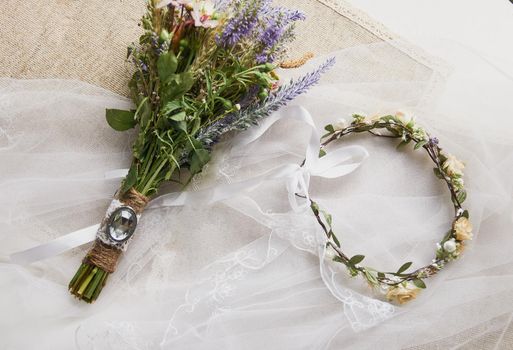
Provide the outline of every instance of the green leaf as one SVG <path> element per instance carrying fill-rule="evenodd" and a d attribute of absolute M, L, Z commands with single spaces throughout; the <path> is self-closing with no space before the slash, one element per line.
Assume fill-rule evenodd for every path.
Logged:
<path fill-rule="evenodd" d="M 201 171 L 203 167 L 210 159 L 210 154 L 207 150 L 203 149 L 195 149 L 197 150 L 193 150 L 193 153 L 190 160 L 190 168 L 189 168 L 191 173 L 194 174 L 201 172 Z"/>
<path fill-rule="evenodd" d="M 428 141 L 424 140 L 425 141 L 421 141 L 417 143 L 414 147 L 415 151 L 416 150 L 422 147 L 428 143 Z"/>
<path fill-rule="evenodd" d="M 390 126 L 386 126 L 386 128 L 392 135 L 396 137 L 400 137 L 401 136 L 401 132 L 399 131 L 394 127 Z"/>
<path fill-rule="evenodd" d="M 349 261 L 350 264 L 355 265 L 359 263 L 364 260 L 365 256 L 363 255 L 356 255 L 352 257 Z"/>
<path fill-rule="evenodd" d="M 315 202 L 311 202 L 311 208 L 314 213 L 314 215 L 318 215 L 319 213 L 319 207 L 317 203 Z"/>
<path fill-rule="evenodd" d="M 467 219 L 469 218 L 469 214 L 468 210 L 464 210 L 464 211 L 461 216 L 467 218 Z"/>
<path fill-rule="evenodd" d="M 404 140 L 399 143 L 396 148 L 397 149 L 399 149 L 406 145 L 410 143 L 411 139 L 408 138 L 406 141 Z"/>
<path fill-rule="evenodd" d="M 467 192 L 463 190 L 461 190 L 461 191 L 457 193 L 457 198 L 460 204 L 464 202 L 466 200 L 467 196 Z"/>
<path fill-rule="evenodd" d="M 121 192 L 124 193 L 126 192 L 136 185 L 137 179 L 137 170 L 135 165 L 132 165 L 127 175 L 123 181 L 121 188 Z"/>
<path fill-rule="evenodd" d="M 157 68 L 160 80 L 163 82 L 167 81 L 167 79 L 175 73 L 177 68 L 177 59 L 175 55 L 171 50 L 161 55 L 158 59 L 157 64 Z"/>
<path fill-rule="evenodd" d="M 337 237 L 332 233 L 331 237 L 336 245 L 340 248 L 341 246 L 339 241 Z"/>
<path fill-rule="evenodd" d="M 436 168 L 433 168 L 433 171 L 436 177 L 440 179 L 444 179 L 444 176 L 438 167 L 434 167 Z"/>
<path fill-rule="evenodd" d="M 327 154 L 325 150 L 324 149 L 320 149 L 319 154 L 319 158 L 321 158 Z"/>
<path fill-rule="evenodd" d="M 194 83 L 193 76 L 191 72 L 185 72 L 183 73 L 170 75 L 162 87 L 161 92 L 161 97 L 164 103 L 166 103 L 177 99 L 181 97 L 188 91 L 191 89 Z"/>
<path fill-rule="evenodd" d="M 332 124 L 329 124 L 324 127 L 324 128 L 328 133 L 332 134 L 336 131 L 335 130 Z"/>
<path fill-rule="evenodd" d="M 183 111 L 168 117 L 172 120 L 177 121 L 184 121 L 186 117 L 186 113 Z"/>
<path fill-rule="evenodd" d="M 138 107 L 136 112 L 135 115 L 136 120 L 140 120 L 139 121 L 141 128 L 146 129 L 151 119 L 152 113 L 151 106 L 147 97 L 141 101 L 141 102 Z"/>
<path fill-rule="evenodd" d="M 425 283 L 420 279 L 415 279 L 412 281 L 415 286 L 422 289 L 425 289 L 426 287 Z"/>
<path fill-rule="evenodd" d="M 187 124 L 183 119 L 182 121 L 168 120 L 169 124 L 172 129 L 179 130 L 184 132 L 187 133 Z"/>
<path fill-rule="evenodd" d="M 121 110 L 115 109 L 106 109 L 106 118 L 107 122 L 114 130 L 119 131 L 124 131 L 135 127 L 137 123 L 135 119 L 135 113 L 132 111 Z"/>
<path fill-rule="evenodd" d="M 373 285 L 376 285 L 380 282 L 377 279 L 376 275 L 374 274 L 370 271 L 366 269 L 364 271 L 365 276 L 369 282 L 370 283 Z"/>
<path fill-rule="evenodd" d="M 407 270 L 412 264 L 412 262 L 408 262 L 404 264 L 398 269 L 397 274 L 400 274 Z"/>
<path fill-rule="evenodd" d="M 451 238 L 453 234 L 453 231 L 451 227 L 450 231 L 449 229 L 444 236 L 444 237 L 440 243 L 441 245 Z"/>
<path fill-rule="evenodd" d="M 332 215 L 323 210 L 322 213 L 326 221 L 331 228 L 332 222 Z"/>
<path fill-rule="evenodd" d="M 340 259 L 340 256 L 336 255 L 332 260 L 336 262 L 343 263 L 344 263 L 344 261 L 341 257 Z"/>
<path fill-rule="evenodd" d="M 162 107 L 161 112 L 164 115 L 170 114 L 171 113 L 182 107 L 182 102 L 179 100 L 173 100 L 175 101 L 168 102 Z"/>

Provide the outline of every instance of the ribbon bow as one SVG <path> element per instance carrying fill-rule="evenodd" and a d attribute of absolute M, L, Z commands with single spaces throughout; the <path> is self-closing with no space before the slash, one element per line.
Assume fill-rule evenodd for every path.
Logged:
<path fill-rule="evenodd" d="M 311 132 L 303 164 L 291 163 L 281 165 L 262 174 L 246 180 L 227 184 L 223 184 L 199 191 L 188 191 L 171 193 L 160 196 L 150 202 L 147 209 L 182 206 L 187 205 L 204 205 L 226 200 L 256 188 L 265 181 L 284 179 L 288 193 L 288 197 L 291 207 L 295 211 L 301 211 L 310 205 L 309 185 L 311 177 L 334 178 L 342 177 L 356 170 L 368 156 L 366 149 L 360 146 L 349 146 L 337 149 L 320 158 L 319 153 L 321 147 L 319 134 L 311 116 L 307 110 L 299 105 L 285 109 L 267 118 L 260 126 L 241 134 L 235 139 L 233 151 L 242 149 L 258 139 L 278 121 L 285 119 L 291 119 L 299 121 L 307 125 Z M 52 241 L 11 255 L 10 262 L 23 265 L 51 257 L 94 240 L 99 223 L 74 232 L 67 234 Z M 128 169 L 116 169 L 105 174 L 105 180 L 121 178 L 127 175 Z"/>

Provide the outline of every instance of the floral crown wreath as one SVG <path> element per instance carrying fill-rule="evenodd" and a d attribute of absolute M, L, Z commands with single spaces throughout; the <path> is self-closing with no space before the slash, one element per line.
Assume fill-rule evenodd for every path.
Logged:
<path fill-rule="evenodd" d="M 424 149 L 435 165 L 434 170 L 435 176 L 445 182 L 449 190 L 454 208 L 454 217 L 451 227 L 437 245 L 435 256 L 431 263 L 409 272 L 412 262 L 407 262 L 400 266 L 396 272 L 383 272 L 361 264 L 365 257 L 364 255 L 348 255 L 344 252 L 340 243 L 332 228 L 332 215 L 321 209 L 315 201 L 310 200 L 311 209 L 327 238 L 326 245 L 327 253 L 332 256 L 334 261 L 344 264 L 351 276 L 361 275 L 371 287 L 379 288 L 385 294 L 387 299 L 402 304 L 415 298 L 420 290 L 426 288 L 424 280 L 436 274 L 445 267 L 447 263 L 458 258 L 464 249 L 464 242 L 472 239 L 472 226 L 469 220 L 469 213 L 461 207 L 466 198 L 466 192 L 464 188 L 463 174 L 464 164 L 453 156 L 442 151 L 437 137 L 432 137 L 421 127 L 415 124 L 415 120 L 405 120 L 404 115 L 399 113 L 394 116 L 389 115 L 371 118 L 367 118 L 354 114 L 352 123 L 348 126 L 330 124 L 325 127 L 326 133 L 323 137 L 321 156 L 326 155 L 325 146 L 349 134 L 366 132 L 379 137 L 396 138 L 401 140 L 400 146 L 414 142 L 414 149 Z"/>

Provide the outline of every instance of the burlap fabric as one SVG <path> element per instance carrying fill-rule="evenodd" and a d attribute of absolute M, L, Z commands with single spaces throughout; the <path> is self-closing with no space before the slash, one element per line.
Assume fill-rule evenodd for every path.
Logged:
<path fill-rule="evenodd" d="M 137 25 L 144 6 L 144 0 L 101 1 L 95 0 L 81 2 L 69 0 L 52 0 L 41 2 L 31 2 L 19 0 L 4 0 L 0 14 L 2 29 L 0 40 L 0 76 L 18 78 L 61 78 L 82 80 L 105 88 L 126 96 L 130 65 L 125 62 L 127 45 L 137 39 L 140 29 Z M 302 8 L 308 15 L 308 20 L 299 24 L 297 40 L 291 50 L 297 57 L 309 51 L 320 54 L 357 45 L 377 42 L 393 37 L 385 30 L 364 16 L 336 0 L 322 0 L 318 1 L 306 0 L 282 0 L 277 3 Z M 404 73 L 419 69 L 420 61 L 403 54 Z"/>
<path fill-rule="evenodd" d="M 64 0 L 32 1 L 14 0 L 3 0 L 0 11 L 0 22 L 2 26 L 0 38 L 0 76 L 18 78 L 61 78 L 82 80 L 126 96 L 129 64 L 125 63 L 127 45 L 138 38 L 140 29 L 137 24 L 144 7 L 144 0 L 123 0 L 113 1 L 91 0 L 86 1 Z M 278 0 L 280 4 L 302 8 L 308 14 L 308 20 L 298 25 L 298 39 L 292 48 L 293 55 L 298 57 L 309 51 L 320 54 L 344 48 L 396 38 L 385 29 L 340 0 Z M 466 334 L 409 349 L 446 349 L 455 344 L 462 344 L 458 349 L 488 349 L 498 337 L 511 340 L 501 343 L 513 345 L 513 329 L 496 332 L 484 332 L 483 336 L 465 345 Z M 407 78 L 410 73 L 424 70 L 429 75 L 434 62 L 417 51 L 404 47 L 396 47 L 398 60 L 402 62 L 400 74 Z"/>

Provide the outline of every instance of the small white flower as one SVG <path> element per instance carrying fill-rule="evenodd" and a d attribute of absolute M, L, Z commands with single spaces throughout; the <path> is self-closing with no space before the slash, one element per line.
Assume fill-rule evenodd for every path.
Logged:
<path fill-rule="evenodd" d="M 333 127 L 336 131 L 345 129 L 349 124 L 348 123 L 345 119 L 338 119 L 337 122 L 333 124 Z"/>
<path fill-rule="evenodd" d="M 241 109 L 241 105 L 239 104 L 235 104 L 235 108 L 236 110 L 240 110 Z"/>
<path fill-rule="evenodd" d="M 333 260 L 333 259 L 335 256 L 335 252 L 333 250 L 329 249 L 328 248 L 325 252 L 325 256 L 324 254 L 325 259 L 329 260 Z"/>
<path fill-rule="evenodd" d="M 443 246 L 444 250 L 450 253 L 452 253 L 456 251 L 457 247 L 456 243 L 454 239 L 454 238 L 451 239 L 445 242 Z"/>
<path fill-rule="evenodd" d="M 198 27 L 210 28 L 214 28 L 218 25 L 218 21 L 214 18 L 216 18 L 215 6 L 211 1 L 207 0 L 195 0 L 192 4 L 192 16 L 195 22 L 195 26 Z"/>
<path fill-rule="evenodd" d="M 382 116 L 378 115 L 376 115 L 374 116 L 365 118 L 365 123 L 368 125 L 372 125 L 380 121 L 381 121 Z"/>
<path fill-rule="evenodd" d="M 403 111 L 399 111 L 394 115 L 405 125 L 409 123 L 409 122 L 413 120 L 413 114 L 409 112 Z"/>
<path fill-rule="evenodd" d="M 430 139 L 425 131 L 425 130 L 419 127 L 414 127 L 413 132 L 413 137 L 420 140 L 427 141 Z"/>

